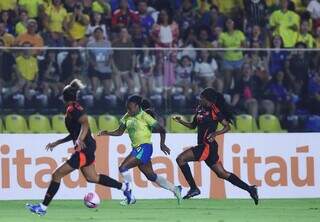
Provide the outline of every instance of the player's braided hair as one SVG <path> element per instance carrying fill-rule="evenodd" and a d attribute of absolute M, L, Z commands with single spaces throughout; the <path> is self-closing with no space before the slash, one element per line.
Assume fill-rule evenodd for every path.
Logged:
<path fill-rule="evenodd" d="M 155 114 L 153 110 L 152 109 L 151 103 L 146 99 L 138 95 L 133 95 L 128 98 L 127 102 L 132 102 L 136 104 L 144 111 L 150 115 L 154 118 L 155 118 Z"/>
<path fill-rule="evenodd" d="M 71 81 L 70 84 L 66 85 L 63 90 L 63 98 L 65 102 L 76 101 L 77 97 L 77 93 L 80 89 L 84 88 L 84 86 L 82 82 L 78 79 L 75 79 Z"/>
<path fill-rule="evenodd" d="M 230 105 L 225 101 L 224 96 L 220 93 L 216 91 L 212 88 L 206 88 L 201 92 L 201 96 L 202 96 L 209 101 L 215 104 L 221 111 L 225 117 L 228 122 L 233 123 L 234 121 L 234 117 L 235 113 L 231 105 Z"/>

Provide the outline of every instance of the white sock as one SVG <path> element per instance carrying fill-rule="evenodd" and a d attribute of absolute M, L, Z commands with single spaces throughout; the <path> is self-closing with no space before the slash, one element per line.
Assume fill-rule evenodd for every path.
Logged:
<path fill-rule="evenodd" d="M 122 172 L 121 174 L 125 182 L 131 183 L 132 182 L 132 178 L 130 172 L 128 171 L 124 171 L 126 172 Z"/>
<path fill-rule="evenodd" d="M 164 178 L 164 177 L 157 175 L 157 178 L 155 182 L 156 184 L 165 189 L 172 191 L 173 193 L 175 192 L 175 188 L 174 184 L 173 184 Z"/>
<path fill-rule="evenodd" d="M 46 211 L 47 210 L 47 206 L 43 205 L 45 204 L 40 203 L 40 206 L 42 210 Z"/>

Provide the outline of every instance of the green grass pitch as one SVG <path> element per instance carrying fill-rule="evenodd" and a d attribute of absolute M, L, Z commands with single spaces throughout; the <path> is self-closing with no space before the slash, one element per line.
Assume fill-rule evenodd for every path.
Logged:
<path fill-rule="evenodd" d="M 167 222 L 177 222 L 206 221 L 229 222 L 233 221 L 242 222 L 248 221 L 249 222 L 293 222 L 297 221 L 306 222 L 320 222 L 320 199 L 290 199 L 262 200 L 258 206 L 255 206 L 251 200 L 219 200 L 195 199 L 183 201 L 182 205 L 178 206 L 175 200 L 140 200 L 134 205 L 124 207 L 119 205 L 119 201 L 103 201 L 98 209 L 89 209 L 84 206 L 81 200 L 72 201 L 54 200 L 50 206 L 46 216 L 42 217 L 29 213 L 23 205 L 28 201 L 0 201 L 0 222 L 43 222 L 47 221 L 54 222 L 111 222 L 115 221 L 120 222 L 143 222 L 147 221 L 152 222 L 158 221 Z"/>

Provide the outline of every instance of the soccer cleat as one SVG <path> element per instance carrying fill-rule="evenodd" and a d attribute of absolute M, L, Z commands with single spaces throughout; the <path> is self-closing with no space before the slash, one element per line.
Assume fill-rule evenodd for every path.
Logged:
<path fill-rule="evenodd" d="M 126 185 L 126 189 L 123 192 L 124 196 L 126 197 L 125 200 L 121 201 L 120 204 L 123 205 L 122 202 L 124 201 L 128 202 L 125 205 L 133 204 L 136 203 L 135 197 L 134 197 L 132 193 L 132 189 L 130 188 L 130 184 L 126 182 L 125 185 Z"/>
<path fill-rule="evenodd" d="M 255 185 L 251 186 L 250 185 L 250 190 L 249 192 L 251 197 L 254 201 L 255 205 L 258 205 L 259 200 L 258 193 L 257 189 Z"/>
<path fill-rule="evenodd" d="M 40 216 L 44 216 L 46 214 L 46 210 L 44 210 L 42 209 L 40 204 L 33 204 L 35 205 L 27 203 L 26 206 L 27 209 L 31 212 L 36 214 Z"/>
<path fill-rule="evenodd" d="M 185 199 L 190 199 L 190 198 L 195 196 L 200 195 L 201 191 L 200 193 L 200 190 L 197 188 L 193 189 L 190 189 L 187 194 L 182 198 Z"/>
<path fill-rule="evenodd" d="M 181 190 L 182 192 L 182 188 L 179 184 L 179 186 L 175 186 L 175 189 L 174 194 L 178 201 L 179 206 L 180 205 L 182 201 Z"/>

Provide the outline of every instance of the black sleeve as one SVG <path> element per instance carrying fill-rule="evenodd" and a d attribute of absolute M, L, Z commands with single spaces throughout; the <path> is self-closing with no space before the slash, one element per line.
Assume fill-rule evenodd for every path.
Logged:
<path fill-rule="evenodd" d="M 70 133 L 69 135 L 59 141 L 62 143 L 64 143 L 72 140 L 72 137 Z"/>

